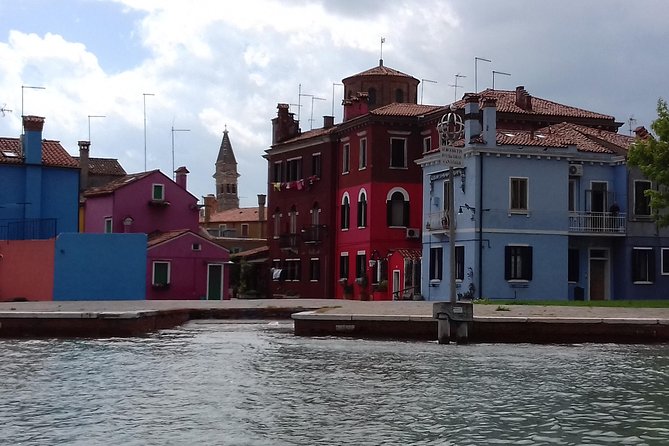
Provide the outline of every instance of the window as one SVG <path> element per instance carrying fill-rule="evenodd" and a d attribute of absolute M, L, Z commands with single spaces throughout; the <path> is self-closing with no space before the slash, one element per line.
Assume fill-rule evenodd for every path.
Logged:
<path fill-rule="evenodd" d="M 152 200 L 158 201 L 162 201 L 165 199 L 164 192 L 164 185 L 162 184 L 153 184 L 152 187 Z"/>
<path fill-rule="evenodd" d="M 283 168 L 282 170 L 283 163 L 282 161 L 278 161 L 274 163 L 273 168 L 273 181 L 276 182 L 283 182 Z"/>
<path fill-rule="evenodd" d="M 528 178 L 510 178 L 510 211 L 528 211 Z"/>
<path fill-rule="evenodd" d="M 199 243 L 193 243 L 191 248 L 193 252 L 194 251 L 201 251 L 201 244 Z"/>
<path fill-rule="evenodd" d="M 505 246 L 505 280 L 522 280 L 527 281 L 532 280 L 532 247 L 528 246 Z"/>
<path fill-rule="evenodd" d="M 356 256 L 356 278 L 365 278 L 366 276 L 366 254 L 363 252 L 359 252 Z"/>
<path fill-rule="evenodd" d="M 367 164 L 367 140 L 368 139 L 364 138 L 360 140 L 359 155 L 359 169 L 361 170 L 366 168 Z"/>
<path fill-rule="evenodd" d="M 293 206 L 290 211 L 289 214 L 289 233 L 292 234 L 296 234 L 297 232 L 297 217 L 298 213 L 295 206 Z"/>
<path fill-rule="evenodd" d="M 655 279 L 655 261 L 653 248 L 633 248 L 632 253 L 632 281 L 635 283 L 652 283 Z"/>
<path fill-rule="evenodd" d="M 342 161 L 342 173 L 348 173 L 350 169 L 350 145 L 348 144 L 344 144 L 343 148 Z"/>
<path fill-rule="evenodd" d="M 634 180 L 634 212 L 636 216 L 651 216 L 650 197 L 645 195 L 645 191 L 651 189 L 651 182 L 643 180 Z"/>
<path fill-rule="evenodd" d="M 372 87 L 368 89 L 368 104 L 371 105 L 375 105 L 377 100 L 376 89 Z"/>
<path fill-rule="evenodd" d="M 162 261 L 154 261 L 153 264 L 152 285 L 157 287 L 166 286 L 170 284 L 170 262 Z"/>
<path fill-rule="evenodd" d="M 249 235 L 249 224 L 247 223 L 242 223 L 241 226 L 241 236 L 244 237 L 248 237 Z"/>
<path fill-rule="evenodd" d="M 320 214 L 321 210 L 319 206 L 318 202 L 315 202 L 311 210 L 311 223 L 314 227 L 319 225 L 320 218 Z"/>
<path fill-rule="evenodd" d="M 300 281 L 300 259 L 287 259 L 285 269 L 285 280 L 290 281 Z"/>
<path fill-rule="evenodd" d="M 357 225 L 360 229 L 367 226 L 367 205 L 366 194 L 364 190 L 361 190 L 358 200 L 357 211 Z"/>
<path fill-rule="evenodd" d="M 443 247 L 431 247 L 430 250 L 430 261 L 429 280 L 441 280 L 442 278 Z"/>
<path fill-rule="evenodd" d="M 443 186 L 443 210 L 447 212 L 450 208 L 450 181 L 444 181 Z"/>
<path fill-rule="evenodd" d="M 280 233 L 281 218 L 281 214 L 279 209 L 277 208 L 274 213 L 273 216 L 274 221 L 273 222 L 273 234 L 274 238 L 278 238 Z"/>
<path fill-rule="evenodd" d="M 406 139 L 402 138 L 391 138 L 391 157 L 390 168 L 406 168 Z"/>
<path fill-rule="evenodd" d="M 402 89 L 398 88 L 395 92 L 395 102 L 401 103 L 404 102 L 404 93 Z"/>
<path fill-rule="evenodd" d="M 219 224 L 218 233 L 220 237 L 224 237 L 226 232 L 226 224 Z"/>
<path fill-rule="evenodd" d="M 387 225 L 391 227 L 409 227 L 409 202 L 407 197 L 400 191 L 396 191 L 391 194 L 390 198 L 387 202 Z"/>
<path fill-rule="evenodd" d="M 569 179 L 568 188 L 568 209 L 570 212 L 574 212 L 577 210 L 578 202 L 578 196 L 577 179 Z"/>
<path fill-rule="evenodd" d="M 568 249 L 568 282 L 578 282 L 580 277 L 580 262 L 579 253 L 578 249 Z"/>
<path fill-rule="evenodd" d="M 286 181 L 296 181 L 302 178 L 302 170 L 301 172 L 302 158 L 297 158 L 295 159 L 291 159 L 287 161 L 286 171 Z"/>
<path fill-rule="evenodd" d="M 113 219 L 110 217 L 108 217 L 104 219 L 104 233 L 112 233 L 113 231 Z"/>
<path fill-rule="evenodd" d="M 320 260 L 317 258 L 311 258 L 310 261 L 310 281 L 319 281 L 320 279 Z"/>
<path fill-rule="evenodd" d="M 669 248 L 662 248 L 661 251 L 661 271 L 662 275 L 669 275 Z"/>
<path fill-rule="evenodd" d="M 317 153 L 312 155 L 312 175 L 317 177 L 321 177 L 321 153 Z"/>
<path fill-rule="evenodd" d="M 428 136 L 423 138 L 423 153 L 426 153 L 430 151 L 432 147 L 431 146 L 431 136 Z"/>
<path fill-rule="evenodd" d="M 341 230 L 345 230 L 349 229 L 350 215 L 350 207 L 349 198 L 347 194 L 345 194 L 342 201 L 341 210 Z"/>
<path fill-rule="evenodd" d="M 460 281 L 464 280 L 464 257 L 465 253 L 464 246 L 455 246 L 455 264 L 456 280 Z"/>
<path fill-rule="evenodd" d="M 340 279 L 348 279 L 349 275 L 349 265 L 348 252 L 342 252 L 340 255 L 340 265 L 339 271 L 340 269 L 340 273 L 339 275 Z"/>

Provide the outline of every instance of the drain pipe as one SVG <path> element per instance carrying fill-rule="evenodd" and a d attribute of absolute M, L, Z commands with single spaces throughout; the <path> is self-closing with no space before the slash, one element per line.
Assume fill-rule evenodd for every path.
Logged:
<path fill-rule="evenodd" d="M 483 153 L 479 151 L 479 177 L 480 181 L 479 188 L 479 205 L 480 213 L 479 211 L 478 240 L 478 268 L 479 272 L 478 279 L 478 293 L 479 299 L 482 299 L 483 270 L 482 266 L 483 264 L 482 257 L 483 253 L 482 236 L 483 217 L 484 213 L 483 200 Z"/>

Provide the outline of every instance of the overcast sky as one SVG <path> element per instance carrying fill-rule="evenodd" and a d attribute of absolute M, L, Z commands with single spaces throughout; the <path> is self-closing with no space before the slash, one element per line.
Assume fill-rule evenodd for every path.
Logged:
<path fill-rule="evenodd" d="M 383 37 L 383 64 L 424 80 L 418 90 L 423 103 L 445 105 L 474 89 L 476 76 L 479 90 L 491 87 L 493 70 L 509 74 L 495 76 L 495 88 L 512 90 L 523 84 L 531 95 L 611 115 L 625 124 L 620 131 L 628 134 L 630 116 L 647 128 L 655 117 L 658 97 L 669 99 L 669 2 L 662 0 L 568 0 L 550 1 L 522 0 L 413 1 L 385 0 L 280 1 L 264 0 L 225 1 L 111 0 L 0 0 L 0 107 L 13 110 L 0 117 L 0 136 L 18 137 L 23 95 L 23 112 L 46 117 L 44 138 L 59 140 L 72 155 L 78 155 L 77 140 L 88 139 L 90 121 L 91 157 L 117 157 L 128 173 L 144 171 L 144 115 L 146 119 L 147 169 L 159 168 L 169 176 L 172 169 L 172 135 L 174 139 L 176 167 L 186 165 L 190 171 L 189 190 L 198 197 L 214 192 L 214 164 L 226 125 L 238 161 L 241 206 L 256 206 L 258 194 L 267 191 L 267 166 L 262 156 L 271 143 L 271 123 L 278 103 L 301 104 L 301 129 L 322 127 L 322 116 L 334 112 L 336 123 L 341 121 L 342 78 L 378 65 Z M 475 57 L 488 59 L 493 62 L 479 61 L 475 76 Z M 302 93 L 319 98 L 297 97 L 300 83 Z M 46 89 L 22 89 L 22 85 Z"/>

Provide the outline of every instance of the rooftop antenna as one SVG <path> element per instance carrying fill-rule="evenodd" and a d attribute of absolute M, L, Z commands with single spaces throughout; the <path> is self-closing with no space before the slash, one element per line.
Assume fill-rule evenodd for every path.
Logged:
<path fill-rule="evenodd" d="M 380 42 L 380 55 L 379 66 L 383 66 L 383 45 L 385 42 L 385 37 L 381 37 Z"/>
<path fill-rule="evenodd" d="M 454 101 L 457 101 L 457 89 L 463 87 L 458 85 L 458 79 L 460 78 L 464 78 L 467 76 L 459 74 L 456 74 L 455 77 L 455 83 L 453 84 L 449 84 L 449 86 L 454 87 Z"/>
<path fill-rule="evenodd" d="M 478 93 L 477 77 L 478 67 L 477 68 L 478 61 L 483 61 L 491 63 L 491 60 L 484 58 L 479 57 L 475 57 L 475 88 L 474 92 L 477 93 Z"/>
<path fill-rule="evenodd" d="M 22 85 L 21 88 L 22 89 L 21 94 L 21 118 L 25 117 L 24 116 L 24 93 L 25 89 L 29 89 L 44 90 L 47 88 L 39 86 L 34 86 Z M 24 132 L 23 123 L 22 125 L 22 135 Z"/>
<path fill-rule="evenodd" d="M 507 76 L 511 76 L 511 74 L 506 72 L 497 71 L 493 70 L 492 73 L 492 90 L 495 90 L 495 75 L 498 74 Z"/>
<path fill-rule="evenodd" d="M 91 118 L 104 118 L 107 116 L 103 115 L 88 115 L 88 138 L 89 144 L 91 141 Z"/>
<path fill-rule="evenodd" d="M 324 101 L 326 100 L 325 98 L 317 97 L 313 95 L 311 95 L 311 116 L 309 120 L 310 122 L 310 130 L 313 129 L 313 120 L 314 122 L 313 115 L 313 108 L 314 100 L 320 100 Z"/>
<path fill-rule="evenodd" d="M 632 136 L 633 130 L 633 125 L 636 126 L 637 121 L 636 117 L 635 119 L 633 114 L 628 118 L 629 132 L 629 136 Z"/>
<path fill-rule="evenodd" d="M 343 86 L 343 84 L 341 83 L 335 83 L 333 82 L 332 104 L 332 115 L 334 118 L 335 98 L 335 86 Z"/>
<path fill-rule="evenodd" d="M 422 106 L 423 102 L 423 98 L 424 86 L 425 82 L 434 83 L 438 83 L 437 81 L 426 79 L 421 79 L 421 90 L 420 103 Z"/>
<path fill-rule="evenodd" d="M 177 132 L 190 132 L 190 129 L 175 129 L 174 126 L 174 121 L 173 119 L 173 124 L 171 128 L 171 139 L 172 147 L 171 145 L 172 153 L 172 170 L 173 180 L 176 178 L 175 173 L 175 142 L 174 133 Z M 227 124 L 225 127 L 225 131 L 227 132 Z"/>
<path fill-rule="evenodd" d="M 7 104 L 6 103 L 1 107 L 0 108 L 0 112 L 2 115 L 2 117 L 5 117 L 6 113 L 10 113 L 14 110 L 8 109 L 6 107 Z"/>
<path fill-rule="evenodd" d="M 142 93 L 143 97 L 143 102 L 144 106 L 143 110 L 144 112 L 144 170 L 146 173 L 147 169 L 147 140 L 146 117 L 146 97 L 149 96 L 155 96 L 155 94 L 151 93 Z"/>

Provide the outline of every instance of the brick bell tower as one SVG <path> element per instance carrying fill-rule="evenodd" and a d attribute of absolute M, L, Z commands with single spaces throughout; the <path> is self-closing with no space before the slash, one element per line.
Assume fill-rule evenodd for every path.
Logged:
<path fill-rule="evenodd" d="M 216 191 L 217 211 L 220 211 L 239 208 L 238 185 L 238 181 L 239 175 L 237 169 L 237 165 L 227 128 L 224 131 L 222 140 L 215 166 L 216 170 L 213 176 L 216 184 Z"/>

